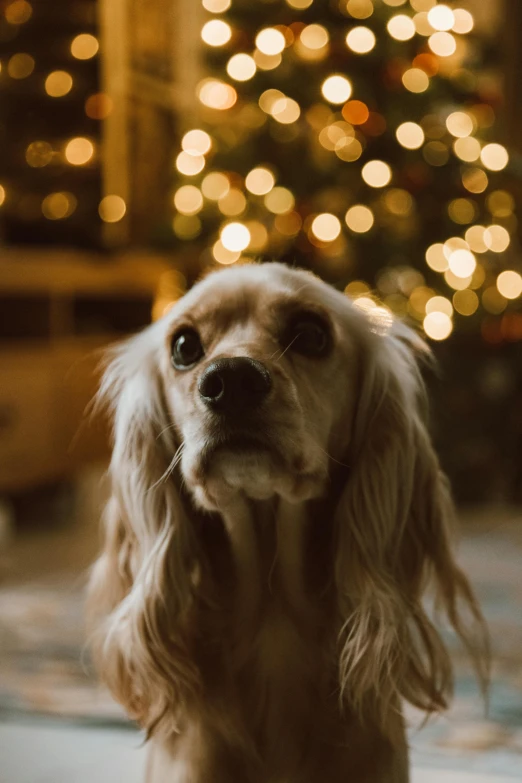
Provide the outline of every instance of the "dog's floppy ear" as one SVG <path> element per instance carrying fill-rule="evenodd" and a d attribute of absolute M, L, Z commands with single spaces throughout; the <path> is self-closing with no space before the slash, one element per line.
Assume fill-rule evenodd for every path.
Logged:
<path fill-rule="evenodd" d="M 114 349 L 101 386 L 100 399 L 108 404 L 113 417 L 114 446 L 110 469 L 111 497 L 106 510 L 104 547 L 91 575 L 89 605 L 94 631 L 94 657 L 102 676 L 115 696 L 136 719 L 150 731 L 167 720 L 174 721 L 182 702 L 198 685 L 198 676 L 189 653 L 187 635 L 187 616 L 193 602 L 193 583 L 191 576 L 195 555 L 193 536 L 172 472 L 178 443 L 165 406 L 155 347 L 153 327 Z"/>
<path fill-rule="evenodd" d="M 340 681 L 343 698 L 362 716 L 369 713 L 391 734 L 392 712 L 398 709 L 401 698 L 428 712 L 445 708 L 452 684 L 451 664 L 445 646 L 424 607 L 422 597 L 427 584 L 432 583 L 441 609 L 474 657 L 481 675 L 486 675 L 483 621 L 467 580 L 454 561 L 450 541 L 453 507 L 447 481 L 441 471 L 427 431 L 425 391 L 414 354 L 427 352 L 419 338 L 403 325 L 395 324 L 387 334 L 376 334 L 359 323 L 361 377 L 348 462 L 351 470 L 336 512 L 336 555 L 335 574 L 339 607 L 343 624 L 340 659 Z M 470 623 L 464 621 L 460 608 L 466 609 Z"/>

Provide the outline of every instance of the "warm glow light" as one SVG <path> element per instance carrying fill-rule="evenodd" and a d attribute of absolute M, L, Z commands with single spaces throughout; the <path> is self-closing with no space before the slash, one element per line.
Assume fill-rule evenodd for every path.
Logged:
<path fill-rule="evenodd" d="M 28 146 L 25 153 L 27 164 L 34 168 L 39 168 L 44 167 L 52 161 L 54 155 L 52 146 L 48 142 L 42 141 L 35 141 Z"/>
<path fill-rule="evenodd" d="M 311 231 L 316 238 L 323 242 L 330 242 L 335 240 L 341 232 L 341 222 L 336 216 L 330 213 L 323 213 L 316 216 L 312 222 L 311 227 Z"/>
<path fill-rule="evenodd" d="M 211 13 L 222 13 L 229 9 L 231 5 L 231 0 L 202 0 L 202 4 L 205 9 L 206 10 Z"/>
<path fill-rule="evenodd" d="M 93 35 L 85 33 L 76 36 L 71 43 L 71 53 L 76 59 L 83 60 L 87 60 L 92 58 L 99 52 L 99 42 Z"/>
<path fill-rule="evenodd" d="M 230 187 L 229 179 L 223 174 L 219 172 L 212 172 L 205 177 L 202 182 L 201 187 L 204 196 L 210 200 L 217 201 L 229 191 Z"/>
<path fill-rule="evenodd" d="M 449 269 L 457 278 L 466 278 L 471 277 L 476 267 L 476 260 L 472 252 L 466 249 L 457 249 L 450 254 L 449 261 Z"/>
<path fill-rule="evenodd" d="M 457 138 L 453 147 L 454 151 L 458 158 L 466 162 L 474 162 L 480 158 L 481 148 L 480 142 L 475 137 L 468 137 L 466 138 Z"/>
<path fill-rule="evenodd" d="M 414 23 L 411 17 L 403 14 L 399 14 L 390 19 L 387 25 L 388 33 L 395 39 L 401 41 L 411 40 L 416 32 Z"/>
<path fill-rule="evenodd" d="M 199 129 L 193 129 L 184 135 L 181 142 L 182 149 L 189 154 L 193 156 L 198 156 L 205 155 L 211 149 L 212 141 L 208 133 Z"/>
<path fill-rule="evenodd" d="M 186 215 L 193 215 L 198 213 L 203 207 L 203 196 L 199 188 L 192 185 L 184 185 L 177 190 L 174 196 L 174 204 L 179 213 Z"/>
<path fill-rule="evenodd" d="M 72 165 L 83 165 L 89 161 L 90 161 L 94 154 L 94 144 L 89 140 L 82 137 L 78 137 L 70 140 L 65 149 L 65 156 L 67 161 Z"/>
<path fill-rule="evenodd" d="M 205 158 L 201 155 L 194 155 L 184 151 L 177 156 L 175 164 L 178 171 L 187 176 L 194 176 L 202 171 L 205 165 Z"/>
<path fill-rule="evenodd" d="M 376 46 L 376 37 L 372 30 L 367 27 L 359 26 L 351 29 L 346 36 L 346 43 L 352 51 L 358 54 L 365 54 L 371 51 Z"/>
<path fill-rule="evenodd" d="M 255 41 L 257 47 L 264 55 L 276 55 L 282 52 L 286 45 L 285 38 L 281 31 L 274 28 L 265 28 L 257 34 Z"/>
<path fill-rule="evenodd" d="M 6 192 L 4 187 L 0 185 L 0 205 L 1 207 L 4 203 L 6 198 Z"/>
<path fill-rule="evenodd" d="M 474 314 L 478 308 L 479 304 L 479 299 L 473 290 L 465 289 L 460 291 L 456 291 L 453 296 L 453 306 L 458 313 L 465 316 L 470 316 Z"/>
<path fill-rule="evenodd" d="M 272 70 L 276 68 L 281 64 L 282 60 L 282 54 L 268 55 L 264 54 L 257 49 L 254 51 L 253 58 L 255 63 L 258 68 L 265 71 Z"/>
<path fill-rule="evenodd" d="M 455 137 L 462 138 L 470 136 L 474 129 L 474 125 L 472 117 L 465 112 L 458 111 L 450 114 L 446 121 L 446 126 L 449 132 Z"/>
<path fill-rule="evenodd" d="M 261 109 L 266 113 L 271 113 L 273 105 L 279 100 L 286 97 L 280 90 L 274 89 L 268 89 L 261 94 L 258 102 Z"/>
<path fill-rule="evenodd" d="M 345 216 L 345 221 L 348 227 L 355 233 L 366 233 L 371 229 L 374 223 L 374 216 L 371 210 L 367 207 L 363 205 L 353 205 L 347 212 Z"/>
<path fill-rule="evenodd" d="M 321 49 L 327 45 L 329 41 L 329 35 L 327 30 L 322 25 L 316 24 L 310 24 L 303 29 L 300 35 L 300 42 L 309 49 L 313 50 L 317 50 Z"/>
<path fill-rule="evenodd" d="M 352 86 L 349 80 L 345 77 L 339 74 L 335 74 L 327 78 L 323 83 L 321 89 L 323 95 L 330 103 L 337 104 L 343 103 L 350 98 L 352 91 Z"/>
<path fill-rule="evenodd" d="M 358 139 L 346 136 L 345 136 L 335 143 L 334 151 L 337 157 L 346 162 L 352 162 L 359 159 L 361 157 L 363 150 L 362 146 Z"/>
<path fill-rule="evenodd" d="M 423 327 L 426 334 L 429 338 L 437 341 L 441 341 L 449 337 L 453 329 L 452 319 L 446 313 L 437 311 L 426 314 L 423 323 Z"/>
<path fill-rule="evenodd" d="M 412 197 L 409 192 L 403 189 L 393 188 L 385 192 L 382 198 L 387 209 L 393 214 L 401 216 L 408 216 L 412 212 L 414 204 Z"/>
<path fill-rule="evenodd" d="M 485 253 L 489 248 L 485 241 L 485 234 L 486 230 L 484 226 L 480 225 L 473 225 L 465 232 L 465 239 L 473 253 Z"/>
<path fill-rule="evenodd" d="M 391 7 L 398 7 L 403 5 L 408 1 L 406 0 L 383 0 L 383 2 L 387 5 Z"/>
<path fill-rule="evenodd" d="M 197 90 L 198 96 L 201 103 L 210 108 L 218 110 L 226 110 L 232 107 L 237 102 L 237 94 L 234 88 L 226 83 L 216 79 L 208 78 L 199 83 Z"/>
<path fill-rule="evenodd" d="M 517 299 L 522 293 L 522 276 L 517 272 L 511 270 L 507 270 L 500 273 L 496 282 L 497 287 L 501 295 L 508 299 Z"/>
<path fill-rule="evenodd" d="M 233 252 L 240 252 L 246 249 L 250 243 L 251 237 L 249 230 L 244 224 L 237 222 L 233 222 L 224 226 L 220 234 L 221 243 L 226 250 Z"/>
<path fill-rule="evenodd" d="M 275 120 L 283 124 L 290 124 L 294 122 L 299 118 L 301 110 L 298 103 L 291 98 L 283 97 L 274 102 L 271 108 L 271 113 Z"/>
<path fill-rule="evenodd" d="M 265 247 L 268 240 L 268 232 L 265 226 L 260 221 L 248 221 L 247 227 L 251 235 L 251 239 L 248 248 L 250 250 L 258 251 L 263 249 Z"/>
<path fill-rule="evenodd" d="M 485 145 L 480 156 L 482 162 L 485 167 L 492 171 L 499 171 L 505 168 L 509 161 L 509 156 L 506 148 L 499 144 L 493 143 Z"/>
<path fill-rule="evenodd" d="M 70 74 L 64 71 L 57 70 L 49 74 L 45 82 L 45 89 L 47 94 L 51 97 L 62 97 L 66 95 L 71 91 L 73 84 L 73 80 Z"/>
<path fill-rule="evenodd" d="M 403 74 L 402 79 L 403 84 L 408 91 L 415 93 L 421 93 L 427 90 L 430 84 L 428 75 L 422 70 L 418 68 L 413 68 L 408 70 Z"/>
<path fill-rule="evenodd" d="M 221 240 L 217 240 L 212 249 L 212 253 L 214 257 L 217 262 L 223 265 L 229 265 L 235 263 L 240 257 L 242 251 L 232 251 L 224 247 Z"/>
<path fill-rule="evenodd" d="M 467 225 L 473 222 L 476 216 L 477 208 L 475 202 L 464 198 L 459 198 L 451 201 L 448 206 L 448 213 L 453 222 L 463 225 Z"/>
<path fill-rule="evenodd" d="M 219 47 L 225 45 L 231 39 L 232 33 L 231 27 L 225 22 L 219 19 L 214 19 L 207 22 L 203 27 L 201 31 L 201 39 L 208 45 L 214 47 Z"/>
<path fill-rule="evenodd" d="M 271 212 L 275 214 L 281 215 L 292 211 L 295 205 L 295 199 L 291 191 L 284 187 L 274 187 L 264 198 L 265 207 Z"/>
<path fill-rule="evenodd" d="M 247 81 L 255 75 L 257 68 L 255 61 L 250 55 L 244 53 L 240 53 L 233 56 L 227 63 L 227 72 L 231 78 L 242 82 Z"/>
<path fill-rule="evenodd" d="M 99 205 L 99 215 L 104 222 L 112 223 L 119 222 L 126 215 L 126 204 L 123 198 L 117 195 L 106 195 L 101 201 Z"/>
<path fill-rule="evenodd" d="M 258 196 L 265 195 L 271 191 L 275 184 L 275 179 L 271 171 L 263 167 L 256 167 L 249 172 L 245 180 L 245 186 L 253 194 Z"/>
<path fill-rule="evenodd" d="M 48 195 L 42 202 L 42 212 L 45 217 L 50 220 L 59 220 L 69 217 L 75 211 L 77 204 L 77 199 L 73 194 L 65 192 L 56 192 Z"/>
<path fill-rule="evenodd" d="M 438 296 L 432 296 L 427 302 L 425 306 L 425 310 L 426 314 L 436 312 L 440 312 L 445 314 L 450 317 L 454 316 L 453 315 L 453 307 L 450 301 L 446 297 Z"/>
<path fill-rule="evenodd" d="M 28 21 L 32 15 L 32 7 L 27 0 L 12 0 L 12 2 L 8 3 L 4 11 L 6 21 L 10 24 L 15 25 L 21 25 Z"/>
<path fill-rule="evenodd" d="M 428 44 L 431 50 L 440 57 L 448 57 L 454 54 L 456 50 L 456 41 L 453 35 L 447 32 L 437 32 L 429 37 Z"/>
<path fill-rule="evenodd" d="M 444 252 L 444 245 L 440 243 L 437 243 L 430 246 L 427 250 L 425 255 L 427 264 L 432 270 L 439 272 L 445 272 L 448 268 L 448 260 Z"/>
<path fill-rule="evenodd" d="M 502 253 L 509 247 L 510 241 L 510 236 L 508 231 L 503 226 L 497 225 L 490 225 L 484 233 L 484 241 L 490 251 L 497 253 Z"/>
<path fill-rule="evenodd" d="M 19 80 L 26 78 L 33 73 L 35 66 L 35 59 L 28 54 L 24 53 L 17 53 L 10 58 L 7 65 L 7 71 L 10 77 L 14 79 Z"/>
<path fill-rule="evenodd" d="M 456 275 L 449 269 L 444 272 L 444 278 L 447 285 L 455 290 L 463 290 L 469 287 L 472 282 L 472 275 L 465 278 L 460 277 Z"/>
<path fill-rule="evenodd" d="M 437 0 L 410 0 L 410 4 L 415 11 L 422 12 L 428 12 L 432 7 L 436 5 Z"/>
<path fill-rule="evenodd" d="M 357 100 L 351 100 L 346 103 L 342 110 L 342 114 L 345 120 L 349 123 L 356 125 L 364 124 L 369 118 L 370 113 L 368 107 L 364 102 Z"/>
<path fill-rule="evenodd" d="M 492 215 L 498 218 L 505 218 L 509 217 L 513 214 L 515 207 L 515 202 L 513 197 L 509 192 L 501 190 L 495 190 L 487 197 L 487 206 Z"/>
<path fill-rule="evenodd" d="M 354 18 L 361 19 L 369 18 L 373 14 L 374 8 L 373 4 L 371 0 L 348 0 L 346 7 L 347 12 Z"/>
<path fill-rule="evenodd" d="M 286 0 L 287 4 L 291 7 L 295 9 L 303 10 L 309 8 L 312 4 L 314 0 Z"/>
<path fill-rule="evenodd" d="M 474 20 L 472 14 L 468 10 L 462 9 L 454 9 L 455 22 L 452 29 L 455 33 L 462 34 L 466 34 L 472 31 L 474 26 Z"/>
<path fill-rule="evenodd" d="M 464 186 L 469 192 L 477 194 L 484 192 L 488 186 L 489 183 L 487 175 L 481 168 L 467 168 L 462 175 L 462 181 Z"/>
<path fill-rule="evenodd" d="M 452 10 L 448 6 L 440 4 L 441 5 L 435 5 L 428 13 L 428 20 L 433 29 L 437 31 L 448 31 L 452 29 L 455 23 L 455 16 Z"/>
<path fill-rule="evenodd" d="M 412 150 L 420 148 L 424 142 L 425 138 L 424 132 L 421 126 L 413 122 L 405 122 L 398 127 L 396 131 L 396 136 L 398 141 L 404 148 Z"/>
<path fill-rule="evenodd" d="M 373 160 L 366 163 L 362 170 L 362 176 L 365 182 L 370 186 L 376 188 L 384 187 L 391 181 L 392 173 L 390 166 L 384 162 L 379 160 Z"/>
<path fill-rule="evenodd" d="M 106 93 L 95 93 L 87 98 L 85 102 L 85 113 L 90 119 L 99 120 L 105 119 L 111 114 L 114 105 L 112 100 Z"/>
<path fill-rule="evenodd" d="M 218 200 L 218 207 L 222 214 L 226 215 L 228 217 L 234 217 L 243 213 L 247 205 L 246 199 L 242 191 L 236 188 L 231 188 L 228 192 Z"/>

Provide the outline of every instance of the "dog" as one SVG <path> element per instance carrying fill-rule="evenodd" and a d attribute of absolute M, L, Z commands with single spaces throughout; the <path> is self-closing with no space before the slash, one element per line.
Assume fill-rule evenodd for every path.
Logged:
<path fill-rule="evenodd" d="M 114 418 L 114 446 L 110 470 L 112 495 L 107 508 L 104 549 L 91 575 L 90 599 L 96 665 L 118 701 L 145 730 L 150 741 L 147 783 L 408 783 L 408 745 L 401 707 L 405 701 L 429 713 L 446 708 L 452 680 L 449 655 L 422 601 L 426 587 L 432 586 L 437 604 L 470 651 L 484 679 L 483 620 L 468 581 L 454 560 L 450 539 L 453 511 L 447 480 L 441 472 L 426 426 L 426 396 L 419 363 L 429 352 L 420 337 L 385 311 L 366 312 L 314 275 L 276 263 L 242 265 L 211 273 L 183 296 L 163 318 L 113 351 L 100 390 Z"/>

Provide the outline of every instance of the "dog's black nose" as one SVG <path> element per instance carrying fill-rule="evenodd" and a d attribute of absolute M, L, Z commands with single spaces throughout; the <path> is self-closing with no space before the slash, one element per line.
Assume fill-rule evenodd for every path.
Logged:
<path fill-rule="evenodd" d="M 253 409 L 260 405 L 271 389 L 271 379 L 270 374 L 266 367 L 258 361 L 247 357 L 238 357 L 219 359 L 211 363 L 204 371 L 199 381 L 198 388 L 200 396 L 206 405 L 212 410 L 223 413 L 241 412 Z"/>

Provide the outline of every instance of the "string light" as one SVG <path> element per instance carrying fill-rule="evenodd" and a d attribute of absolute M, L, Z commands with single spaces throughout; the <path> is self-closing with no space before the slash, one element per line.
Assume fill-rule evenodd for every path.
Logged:
<path fill-rule="evenodd" d="M 292 211 L 295 205 L 295 199 L 291 191 L 284 187 L 274 187 L 264 198 L 265 207 L 272 213 L 280 215 Z"/>
<path fill-rule="evenodd" d="M 378 160 L 373 160 L 366 163 L 362 170 L 362 176 L 365 182 L 370 186 L 376 188 L 384 187 L 391 181 L 392 174 L 390 166 L 385 162 Z"/>
<path fill-rule="evenodd" d="M 372 30 L 363 26 L 351 28 L 346 37 L 346 44 L 352 51 L 358 54 L 367 54 L 376 46 L 376 37 Z"/>
<path fill-rule="evenodd" d="M 448 57 L 452 55 L 456 52 L 457 45 L 454 37 L 451 33 L 445 32 L 437 32 L 429 37 L 428 44 L 431 50 L 440 57 Z"/>
<path fill-rule="evenodd" d="M 437 311 L 427 314 L 423 321 L 423 327 L 425 332 L 428 337 L 436 341 L 441 341 L 447 339 L 453 330 L 453 323 L 451 318 L 446 313 Z"/>
<path fill-rule="evenodd" d="M 428 19 L 428 14 L 425 12 L 418 12 L 413 18 L 413 20 L 417 34 L 422 35 L 420 36 L 428 37 L 433 34 L 434 31 Z"/>
<path fill-rule="evenodd" d="M 425 256 L 427 264 L 433 271 L 444 273 L 448 268 L 448 260 L 444 252 L 444 245 L 440 243 L 436 243 L 428 247 Z"/>
<path fill-rule="evenodd" d="M 265 28 L 258 33 L 255 40 L 256 46 L 263 54 L 271 56 L 279 54 L 283 51 L 286 45 L 285 38 L 281 31 L 274 28 Z"/>
<path fill-rule="evenodd" d="M 68 94 L 71 90 L 73 86 L 73 80 L 71 75 L 64 71 L 58 70 L 50 73 L 47 77 L 45 83 L 45 89 L 47 94 L 51 97 L 62 97 Z"/>
<path fill-rule="evenodd" d="M 449 257 L 449 269 L 457 278 L 468 278 L 472 276 L 476 266 L 476 260 L 473 254 L 468 249 L 456 249 Z"/>
<path fill-rule="evenodd" d="M 229 76 L 237 81 L 243 82 L 253 78 L 257 70 L 256 62 L 250 55 L 243 53 L 239 53 L 235 55 L 228 61 L 226 69 Z"/>
<path fill-rule="evenodd" d="M 413 122 L 404 122 L 396 129 L 396 137 L 400 145 L 407 149 L 412 150 L 419 149 L 423 144 L 425 140 L 425 135 L 421 126 Z"/>
<path fill-rule="evenodd" d="M 76 59 L 83 60 L 87 60 L 92 58 L 99 52 L 99 42 L 93 35 L 85 33 L 76 36 L 71 43 L 71 53 Z"/>
<path fill-rule="evenodd" d="M 229 217 L 237 216 L 241 214 L 245 211 L 247 204 L 244 194 L 238 188 L 232 188 L 218 200 L 218 207 L 221 213 Z"/>
<path fill-rule="evenodd" d="M 323 242 L 332 242 L 338 237 L 341 232 L 341 224 L 338 218 L 334 215 L 330 213 L 321 213 L 314 218 L 311 225 L 311 231 L 316 238 Z"/>
<path fill-rule="evenodd" d="M 190 155 L 198 157 L 206 154 L 210 151 L 212 144 L 211 137 L 205 131 L 198 129 L 193 129 L 185 134 L 182 139 L 181 144 L 183 150 Z"/>
<path fill-rule="evenodd" d="M 273 104 L 270 112 L 275 120 L 282 124 L 290 124 L 296 122 L 299 117 L 301 112 L 299 104 L 294 99 L 283 97 L 276 100 Z"/>
<path fill-rule="evenodd" d="M 192 185 L 184 185 L 177 190 L 174 196 L 174 204 L 179 213 L 186 215 L 193 215 L 198 213 L 203 207 L 203 196 L 199 188 Z"/>
<path fill-rule="evenodd" d="M 126 203 L 120 196 L 111 194 L 104 197 L 99 204 L 99 215 L 104 222 L 111 223 L 116 223 L 123 219 L 126 213 Z"/>
<path fill-rule="evenodd" d="M 329 42 L 329 34 L 324 26 L 317 24 L 310 24 L 303 28 L 300 35 L 299 40 L 304 47 L 313 50 L 319 50 L 324 48 Z"/>
<path fill-rule="evenodd" d="M 216 79 L 208 78 L 199 83 L 197 90 L 198 98 L 202 104 L 210 108 L 218 110 L 226 110 L 232 107 L 237 102 L 237 94 L 234 88 L 226 83 Z"/>
<path fill-rule="evenodd" d="M 214 19 L 207 22 L 203 27 L 201 31 L 201 39 L 208 45 L 214 47 L 219 47 L 223 46 L 229 42 L 232 36 L 232 31 L 230 25 L 219 19 Z"/>
<path fill-rule="evenodd" d="M 222 229 L 220 235 L 221 243 L 226 250 L 233 252 L 241 252 L 247 248 L 250 242 L 251 238 L 248 228 L 242 223 L 238 222 L 233 222 L 225 225 Z"/>
<path fill-rule="evenodd" d="M 476 168 L 468 168 L 462 174 L 462 181 L 464 186 L 469 192 L 477 194 L 484 192 L 487 189 L 489 182 L 487 175 L 482 169 Z"/>
<path fill-rule="evenodd" d="M 429 78 L 425 71 L 418 68 L 410 68 L 403 74 L 402 79 L 403 84 L 407 90 L 413 93 L 421 93 L 426 91 L 430 84 Z"/>
<path fill-rule="evenodd" d="M 485 236 L 486 228 L 481 225 L 473 225 L 465 232 L 465 240 L 474 253 L 485 253 L 489 248 L 485 241 Z"/>
<path fill-rule="evenodd" d="M 348 227 L 355 233 L 365 233 L 371 230 L 374 223 L 374 216 L 372 211 L 364 205 L 353 205 L 347 212 L 345 216 L 345 221 Z"/>
<path fill-rule="evenodd" d="M 200 173 L 203 169 L 205 165 L 205 158 L 201 155 L 194 155 L 184 151 L 179 153 L 174 164 L 179 172 L 187 176 L 194 176 Z"/>
<path fill-rule="evenodd" d="M 201 186 L 202 191 L 205 197 L 210 200 L 217 201 L 228 193 L 230 189 L 230 182 L 227 176 L 220 172 L 211 172 L 203 180 Z"/>
<path fill-rule="evenodd" d="M 387 25 L 387 29 L 390 35 L 395 39 L 401 41 L 407 41 L 414 37 L 416 31 L 414 23 L 411 17 L 403 14 L 399 14 L 390 19 Z"/>
<path fill-rule="evenodd" d="M 230 265 L 236 262 L 240 257 L 242 251 L 233 251 L 226 248 L 220 240 L 217 240 L 213 246 L 212 253 L 215 259 L 219 264 L 226 265 Z"/>
<path fill-rule="evenodd" d="M 446 126 L 448 130 L 454 137 L 463 138 L 470 136 L 474 129 L 474 125 L 472 117 L 465 112 L 458 111 L 450 114 L 446 121 Z"/>
<path fill-rule="evenodd" d="M 491 225 L 484 231 L 484 241 L 490 251 L 497 253 L 503 253 L 510 246 L 510 236 L 508 231 L 501 225 Z"/>
<path fill-rule="evenodd" d="M 474 26 L 474 20 L 472 14 L 466 9 L 459 8 L 453 10 L 455 21 L 453 27 L 453 32 L 460 34 L 466 34 L 472 31 Z"/>
<path fill-rule="evenodd" d="M 334 74 L 327 78 L 322 84 L 321 91 L 326 100 L 334 104 L 340 104 L 346 102 L 350 97 L 352 93 L 352 86 L 350 81 L 345 77 L 338 74 Z"/>
<path fill-rule="evenodd" d="M 275 184 L 275 178 L 271 171 L 263 167 L 256 167 L 249 172 L 245 180 L 245 186 L 252 194 L 260 196 L 265 195 L 271 191 Z"/>
<path fill-rule="evenodd" d="M 481 150 L 480 142 L 476 138 L 470 137 L 463 138 L 457 138 L 453 146 L 454 151 L 457 157 L 466 162 L 475 162 L 480 158 Z"/>
<path fill-rule="evenodd" d="M 440 312 L 445 314 L 449 317 L 453 317 L 453 307 L 451 302 L 445 297 L 436 295 L 438 296 L 431 296 L 426 303 L 425 308 L 426 315 L 427 314 L 435 312 Z"/>
<path fill-rule="evenodd" d="M 522 277 L 519 273 L 512 270 L 505 270 L 499 274 L 496 283 L 498 290 L 502 296 L 508 299 L 515 299 L 521 296 L 522 292 Z"/>
<path fill-rule="evenodd" d="M 67 161 L 72 165 L 78 166 L 83 165 L 90 161 L 94 154 L 94 145 L 89 139 L 78 137 L 69 141 L 65 149 L 65 156 Z"/>

